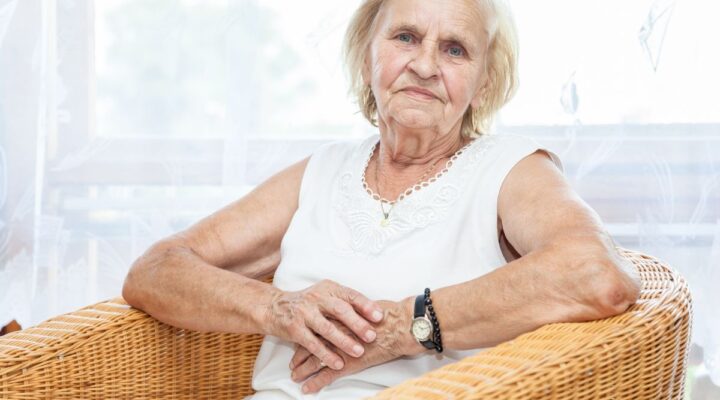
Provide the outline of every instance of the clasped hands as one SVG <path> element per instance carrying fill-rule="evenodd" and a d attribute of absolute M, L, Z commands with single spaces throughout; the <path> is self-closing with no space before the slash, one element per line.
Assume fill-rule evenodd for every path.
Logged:
<path fill-rule="evenodd" d="M 387 362 L 405 355 L 420 354 L 424 349 L 410 336 L 409 329 L 412 309 L 411 298 L 395 301 L 384 300 L 372 301 L 357 291 L 329 280 L 323 280 L 303 290 L 297 291 L 279 291 L 273 299 L 269 314 L 271 328 L 267 333 L 296 343 L 295 352 L 290 362 L 291 378 L 298 383 L 305 381 L 302 387 L 303 393 L 314 393 L 341 377 Z"/>

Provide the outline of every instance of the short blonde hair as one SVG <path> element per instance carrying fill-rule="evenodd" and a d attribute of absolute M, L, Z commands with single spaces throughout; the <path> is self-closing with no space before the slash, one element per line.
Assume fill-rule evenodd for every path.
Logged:
<path fill-rule="evenodd" d="M 470 105 L 462 117 L 461 134 L 470 137 L 478 136 L 489 133 L 494 115 L 514 96 L 518 86 L 517 67 L 518 53 L 517 32 L 512 13 L 508 5 L 503 0 L 478 0 L 479 5 L 483 2 L 489 19 L 486 23 L 490 40 L 486 57 L 486 63 L 488 82 L 480 107 L 474 110 Z M 350 78 L 350 93 L 355 96 L 360 109 L 367 120 L 377 127 L 377 104 L 369 84 L 363 82 L 362 73 L 375 27 L 377 16 L 385 0 L 365 0 L 355 12 L 345 33 L 343 51 Z"/>

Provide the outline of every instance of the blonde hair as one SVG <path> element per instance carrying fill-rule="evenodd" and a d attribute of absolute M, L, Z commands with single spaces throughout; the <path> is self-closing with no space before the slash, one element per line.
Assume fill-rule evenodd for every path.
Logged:
<path fill-rule="evenodd" d="M 516 26 L 509 6 L 502 0 L 477 0 L 485 4 L 488 15 L 486 26 L 490 39 L 486 55 L 487 83 L 481 105 L 474 111 L 470 105 L 462 117 L 461 134 L 470 137 L 478 136 L 489 133 L 494 116 L 515 94 L 518 84 L 517 71 L 518 49 Z M 369 84 L 363 82 L 362 73 L 375 27 L 377 16 L 385 0 L 365 0 L 355 12 L 346 31 L 343 50 L 350 81 L 350 93 L 355 97 L 363 115 L 372 125 L 377 126 L 377 104 Z"/>

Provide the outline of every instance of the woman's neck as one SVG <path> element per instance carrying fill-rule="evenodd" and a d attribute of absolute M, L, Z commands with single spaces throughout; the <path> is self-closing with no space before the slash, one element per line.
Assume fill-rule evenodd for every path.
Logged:
<path fill-rule="evenodd" d="M 435 127 L 427 129 L 410 129 L 391 122 L 387 123 L 381 119 L 378 126 L 380 131 L 380 157 L 381 167 L 386 166 L 386 171 L 396 170 L 398 172 L 414 166 L 428 166 L 438 158 L 449 157 L 467 143 L 470 139 L 460 134 L 460 122 L 453 127 L 447 132 L 441 132 Z"/>
<path fill-rule="evenodd" d="M 460 134 L 459 128 L 446 134 L 439 134 L 435 131 L 427 131 L 392 129 L 381 123 L 380 127 L 380 144 L 374 153 L 369 163 L 366 173 L 366 180 L 371 187 L 376 189 L 379 195 L 388 199 L 392 200 L 410 187 L 422 180 L 426 180 L 444 168 L 446 161 L 471 140 Z"/>

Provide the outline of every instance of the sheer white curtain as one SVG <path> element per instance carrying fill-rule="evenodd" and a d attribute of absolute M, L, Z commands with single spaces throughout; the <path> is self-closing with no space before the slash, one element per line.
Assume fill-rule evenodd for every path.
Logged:
<path fill-rule="evenodd" d="M 128 267 L 151 243 L 183 228 L 238 197 L 276 171 L 307 154 L 323 141 L 373 133 L 348 97 L 339 52 L 343 31 L 358 1 L 167 0 L 0 0 L 0 325 L 14 318 L 25 327 L 86 304 L 118 295 Z M 694 298 L 694 325 L 689 388 L 698 399 L 714 390 L 707 377 L 720 384 L 720 320 L 714 307 L 720 305 L 720 122 L 720 56 L 716 49 L 720 30 L 713 19 L 720 11 L 714 0 L 511 1 L 520 34 L 520 91 L 497 119 L 497 131 L 531 135 L 560 154 L 566 166 L 566 175 L 581 196 L 597 210 L 620 245 L 653 254 L 674 266 L 688 279 Z"/>

